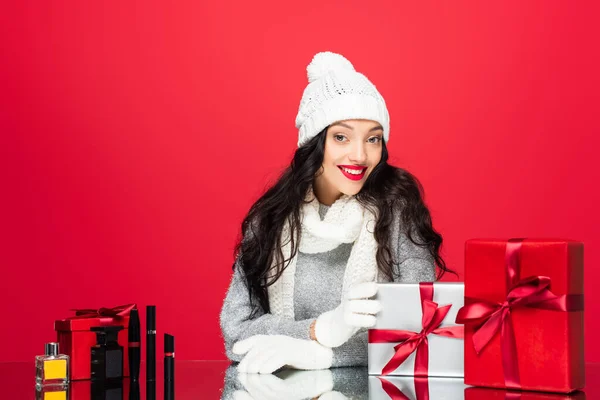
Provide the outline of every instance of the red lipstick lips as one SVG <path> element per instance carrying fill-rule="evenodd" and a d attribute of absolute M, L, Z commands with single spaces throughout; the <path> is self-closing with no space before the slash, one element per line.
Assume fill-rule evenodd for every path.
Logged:
<path fill-rule="evenodd" d="M 360 166 L 346 165 L 340 165 L 338 167 L 343 174 L 349 179 L 354 181 L 358 181 L 362 179 L 364 177 L 367 167 Z M 351 174 L 344 170 L 344 168 L 355 171 L 361 171 L 360 174 Z"/>

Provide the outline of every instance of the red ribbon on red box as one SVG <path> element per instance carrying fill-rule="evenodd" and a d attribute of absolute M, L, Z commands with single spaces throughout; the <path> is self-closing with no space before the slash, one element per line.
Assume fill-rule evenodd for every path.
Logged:
<path fill-rule="evenodd" d="M 130 311 L 135 308 L 136 308 L 136 304 L 125 304 L 127 305 L 122 305 L 111 308 L 87 309 L 73 309 L 70 311 L 75 311 L 75 316 L 69 318 L 72 319 L 84 318 L 105 317 L 109 317 L 112 319 L 120 319 L 130 314 Z"/>
<path fill-rule="evenodd" d="M 510 315 L 512 310 L 523 307 L 566 312 L 583 310 L 583 295 L 566 295 L 558 296 L 550 291 L 551 279 L 545 276 L 532 276 L 520 279 L 520 261 L 523 238 L 514 238 L 507 241 L 505 260 L 507 296 L 503 303 L 492 302 L 484 299 L 465 298 L 465 306 L 460 309 L 457 315 L 456 323 L 465 324 L 477 324 L 473 336 L 473 342 L 478 355 L 499 331 L 501 331 L 501 337 L 502 360 L 506 387 L 521 389 L 515 334 Z"/>
<path fill-rule="evenodd" d="M 464 330 L 463 326 L 455 326 L 439 328 L 450 309 L 452 305 L 447 305 L 440 307 L 433 300 L 434 288 L 432 282 L 424 282 L 419 284 L 422 312 L 422 330 L 418 332 L 403 330 L 371 329 L 368 332 L 368 343 L 381 343 L 402 342 L 394 347 L 395 353 L 390 361 L 383 367 L 382 375 L 388 375 L 397 368 L 416 350 L 416 354 L 414 370 L 414 375 L 420 377 L 424 377 L 428 376 L 429 349 L 427 336 L 430 334 L 463 339 L 464 335 Z"/>

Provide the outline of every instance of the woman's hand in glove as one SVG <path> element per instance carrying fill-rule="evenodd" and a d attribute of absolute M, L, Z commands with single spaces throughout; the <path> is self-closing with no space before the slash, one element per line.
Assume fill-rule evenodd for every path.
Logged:
<path fill-rule="evenodd" d="M 232 347 L 232 352 L 239 355 L 246 354 L 238 366 L 238 371 L 244 373 L 256 373 L 269 374 L 286 365 L 292 368 L 306 370 L 326 369 L 331 367 L 333 356 L 332 349 L 311 340 L 298 339 L 283 335 L 256 335 L 238 342 Z"/>
<path fill-rule="evenodd" d="M 346 298 L 344 298 L 339 306 L 332 310 L 324 313 L 317 318 L 315 326 L 315 335 L 318 342 L 328 347 L 337 347 L 343 344 L 347 341 L 362 327 L 371 327 L 375 325 L 376 321 L 376 315 L 381 309 L 380 301 L 368 298 L 375 296 L 378 290 L 377 283 L 373 282 L 365 282 L 353 286 L 348 291 Z"/>
<path fill-rule="evenodd" d="M 291 371 L 284 377 L 268 374 L 253 374 L 239 373 L 237 377 L 244 387 L 245 391 L 239 390 L 234 393 L 234 400 L 278 400 L 283 399 L 296 400 L 318 398 L 335 398 L 330 395 L 333 385 L 333 380 L 331 371 L 327 369 L 323 370 L 303 371 Z"/>

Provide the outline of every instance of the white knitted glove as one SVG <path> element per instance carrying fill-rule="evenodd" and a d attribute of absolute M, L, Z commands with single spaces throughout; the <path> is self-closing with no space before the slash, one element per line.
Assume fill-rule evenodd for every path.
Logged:
<path fill-rule="evenodd" d="M 322 345 L 313 340 L 304 340 L 282 335 L 256 335 L 233 344 L 232 352 L 239 355 L 246 354 L 238 366 L 238 371 L 244 373 L 256 373 L 269 374 L 286 365 L 292 368 L 304 370 L 326 369 L 331 367 L 333 359 L 333 351 L 329 348 Z"/>
<path fill-rule="evenodd" d="M 375 315 L 381 310 L 381 303 L 377 300 L 368 299 L 376 294 L 378 289 L 376 282 L 365 282 L 353 286 L 348 291 L 346 298 L 342 300 L 341 304 L 333 310 L 323 313 L 317 318 L 315 326 L 315 335 L 318 342 L 328 347 L 337 347 L 343 344 L 347 341 L 362 327 L 371 327 L 375 325 L 376 321 Z"/>
<path fill-rule="evenodd" d="M 340 392 L 336 391 L 331 391 L 326 393 L 325 393 L 318 398 L 320 400 L 347 400 L 349 399 L 345 395 Z"/>
<path fill-rule="evenodd" d="M 253 374 L 239 373 L 237 377 L 247 391 L 239 390 L 233 394 L 235 400 L 278 400 L 282 399 L 291 400 L 311 399 L 319 396 L 325 393 L 330 393 L 333 387 L 333 380 L 331 371 L 328 369 L 323 370 L 301 371 L 294 371 L 283 379 L 278 376 L 270 374 Z"/>

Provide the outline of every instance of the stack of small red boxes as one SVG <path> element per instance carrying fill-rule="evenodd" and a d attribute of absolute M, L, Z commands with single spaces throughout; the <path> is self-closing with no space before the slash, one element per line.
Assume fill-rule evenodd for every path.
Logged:
<path fill-rule="evenodd" d="M 465 243 L 465 305 L 459 312 L 455 322 L 465 325 L 465 367 L 464 382 L 468 385 L 492 388 L 563 393 L 556 397 L 543 393 L 543 398 L 582 399 L 586 395 L 581 392 L 571 393 L 585 387 L 584 349 L 583 272 L 583 243 L 565 239 L 521 239 L 499 240 L 473 239 Z M 475 388 L 466 388 L 465 397 L 474 400 L 493 398 L 495 391 L 503 400 L 505 391 Z M 518 392 L 526 398 L 541 398 L 532 392 Z"/>
<path fill-rule="evenodd" d="M 122 326 L 123 328 L 118 334 L 118 342 L 123 348 L 123 376 L 129 376 L 128 347 L 128 335 L 129 313 L 136 305 L 131 304 L 110 308 L 102 308 L 98 310 L 87 309 L 83 310 L 75 310 L 77 315 L 64 319 L 56 320 L 54 325 L 57 333 L 57 340 L 62 353 L 70 356 L 70 380 L 85 380 L 91 378 L 91 348 L 97 343 L 96 334 L 90 328 L 96 326 Z"/>

